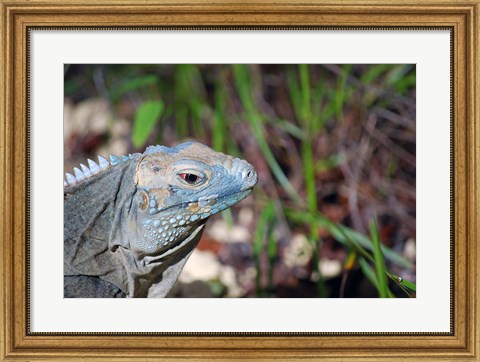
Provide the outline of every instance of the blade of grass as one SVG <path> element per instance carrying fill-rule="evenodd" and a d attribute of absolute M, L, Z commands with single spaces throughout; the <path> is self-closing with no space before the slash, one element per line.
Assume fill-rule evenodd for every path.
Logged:
<path fill-rule="evenodd" d="M 358 262 L 359 265 L 362 272 L 366 277 L 379 292 L 379 285 L 378 281 L 377 276 L 375 272 L 368 262 L 363 257 L 359 257 Z M 394 298 L 394 297 L 393 293 L 389 290 L 388 291 L 388 298 Z"/>
<path fill-rule="evenodd" d="M 373 250 L 372 241 L 367 237 L 350 228 L 333 222 L 318 212 L 315 214 L 311 214 L 307 212 L 297 210 L 290 208 L 286 208 L 285 210 L 287 218 L 293 221 L 304 223 L 313 223 L 318 226 L 326 228 L 335 239 L 342 244 L 349 245 L 347 238 L 354 240 L 364 248 L 368 250 Z M 412 266 L 409 260 L 399 255 L 389 248 L 383 245 L 381 245 L 382 251 L 387 259 L 399 266 L 410 269 Z"/>
<path fill-rule="evenodd" d="M 277 244 L 274 232 L 273 224 L 276 216 L 275 213 L 275 206 L 273 201 L 270 201 L 267 206 L 265 211 L 266 215 L 266 221 L 269 227 L 268 237 L 267 242 L 267 255 L 269 263 L 268 280 L 268 294 L 272 295 L 274 288 L 273 277 L 274 273 L 274 269 L 277 258 Z"/>
<path fill-rule="evenodd" d="M 377 265 L 377 262 L 373 256 L 371 256 L 369 252 L 363 248 L 354 240 L 350 238 L 339 228 L 339 230 L 346 238 L 351 247 L 355 250 L 361 255 L 362 255 L 364 259 L 370 261 L 372 264 Z M 407 283 L 402 283 L 403 279 L 396 276 L 389 272 L 386 268 L 385 264 L 383 264 L 385 269 L 385 273 L 387 276 L 389 278 L 397 284 L 408 297 L 412 297 L 411 295 L 405 286 L 407 284 L 415 291 L 416 287 L 414 283 L 407 281 Z M 389 289 L 389 295 L 393 295 Z"/>
<path fill-rule="evenodd" d="M 310 213 L 317 213 L 317 207 L 316 180 L 313 140 L 313 126 L 312 117 L 309 68 L 307 64 L 299 64 L 300 86 L 300 97 L 301 101 L 300 108 L 296 113 L 299 115 L 302 127 L 306 132 L 306 136 L 301 145 L 302 162 L 307 198 L 307 205 Z M 313 247 L 312 260 L 312 271 L 318 275 L 317 286 L 317 297 L 324 297 L 326 294 L 326 290 L 324 278 L 320 272 L 320 261 L 319 252 L 321 245 L 321 240 L 317 232 L 317 228 L 314 224 L 310 224 L 308 238 Z"/>
<path fill-rule="evenodd" d="M 117 103 L 121 96 L 130 91 L 147 87 L 152 85 L 156 85 L 158 81 L 158 77 L 153 74 L 146 74 L 148 75 L 136 76 L 133 78 L 124 80 L 116 87 L 112 87 L 110 94 L 111 99 L 113 103 Z"/>
<path fill-rule="evenodd" d="M 203 139 L 205 134 L 205 129 L 203 124 L 202 123 L 202 112 L 204 108 L 205 104 L 200 100 L 195 98 L 192 98 L 190 103 L 189 105 L 193 123 L 193 127 L 195 136 L 201 139 Z"/>
<path fill-rule="evenodd" d="M 379 296 L 382 298 L 389 298 L 389 292 L 387 274 L 385 262 L 381 247 L 380 235 L 379 232 L 378 227 L 375 221 L 370 222 L 370 231 L 373 248 L 374 259 L 375 263 L 374 263 L 377 276 Z"/>
<path fill-rule="evenodd" d="M 373 264 L 375 264 L 375 260 L 374 257 L 356 241 L 345 234 L 345 232 L 340 228 L 338 224 L 334 224 L 337 229 L 345 238 L 350 247 L 363 257 L 364 259 L 369 261 Z M 402 281 L 400 277 L 394 275 L 387 270 L 386 269 L 386 273 L 389 278 L 397 284 L 408 297 L 412 297 Z M 409 286 L 413 288 L 412 291 L 416 288 L 414 283 L 407 281 Z M 388 294 L 393 295 L 393 292 Z"/>
<path fill-rule="evenodd" d="M 266 221 L 263 212 L 257 222 L 257 223 L 252 245 L 255 263 L 256 272 L 255 281 L 255 293 L 257 297 L 261 296 L 262 291 L 261 280 L 262 275 L 261 260 L 261 256 L 263 248 L 263 244 L 266 227 Z"/>
<path fill-rule="evenodd" d="M 402 284 L 401 280 L 402 279 L 397 276 L 393 276 L 391 273 L 387 272 L 388 277 L 410 298 L 414 298 L 413 297 L 408 289 Z"/>
<path fill-rule="evenodd" d="M 300 87 L 298 83 L 296 71 L 293 65 L 290 65 L 287 69 L 286 75 L 287 77 L 288 90 L 292 104 L 292 107 L 295 113 L 295 115 L 298 120 L 302 119 L 302 115 L 300 114 L 300 110 L 302 107 L 302 98 L 300 92 Z"/>
<path fill-rule="evenodd" d="M 189 88 L 187 82 L 187 64 L 179 64 L 175 66 L 175 85 L 174 89 L 175 105 L 175 130 L 178 138 L 184 138 L 187 136 L 188 128 L 188 108 L 185 99 L 191 96 Z"/>
<path fill-rule="evenodd" d="M 189 124 L 193 127 L 196 137 L 202 138 L 204 133 L 201 116 L 202 110 L 204 103 L 204 92 L 202 88 L 203 82 L 197 65 L 193 64 L 180 64 L 175 66 L 175 86 L 174 91 L 176 112 L 176 127 L 177 135 L 181 138 L 188 136 Z"/>
<path fill-rule="evenodd" d="M 398 283 L 401 285 L 415 292 L 416 292 L 416 284 L 409 281 L 405 279 L 403 279 Z M 398 281 L 398 276 L 397 279 Z"/>
<path fill-rule="evenodd" d="M 217 81 L 215 88 L 214 99 L 214 113 L 212 141 L 214 149 L 225 153 L 225 144 L 226 124 L 226 119 L 225 115 L 226 109 L 226 90 L 224 84 L 224 79 L 220 80 L 222 81 Z"/>
<path fill-rule="evenodd" d="M 325 104 L 321 109 L 322 113 L 322 117 L 325 121 L 324 122 L 334 117 L 336 113 L 335 90 L 330 89 L 326 89 L 324 98 L 327 100 Z"/>
<path fill-rule="evenodd" d="M 270 149 L 265 135 L 265 131 L 263 125 L 264 121 L 262 115 L 257 110 L 254 104 L 251 94 L 251 89 L 249 79 L 250 77 L 247 66 L 242 64 L 235 64 L 233 67 L 236 88 L 241 102 L 247 115 L 247 119 L 252 129 L 252 131 L 261 151 L 269 166 L 272 172 L 284 190 L 293 200 L 299 204 L 303 203 L 301 198 L 293 187 L 281 168 Z"/>
<path fill-rule="evenodd" d="M 377 290 L 379 289 L 377 277 L 375 273 L 367 261 L 363 257 L 359 257 L 358 262 L 359 265 L 362 271 L 362 272 L 367 278 L 374 286 Z"/>
<path fill-rule="evenodd" d="M 317 171 L 324 171 L 337 167 L 343 163 L 344 159 L 341 155 L 337 154 L 333 154 L 328 157 L 323 159 L 321 159 L 316 161 L 315 167 Z"/>
<path fill-rule="evenodd" d="M 374 82 L 374 80 L 378 78 L 382 74 L 386 72 L 391 69 L 395 65 L 389 64 L 379 64 L 377 65 L 369 65 L 368 64 L 367 69 L 364 73 L 360 78 L 360 81 L 364 84 L 369 84 Z"/>
<path fill-rule="evenodd" d="M 198 65 L 194 64 L 189 64 L 187 68 L 186 75 L 187 79 L 186 80 L 189 86 L 191 94 L 193 93 L 193 96 L 187 97 L 186 101 L 191 115 L 194 132 L 196 137 L 203 139 L 205 134 L 205 128 L 202 123 L 202 114 L 204 107 L 208 107 L 205 98 L 205 92 L 203 80 Z"/>
<path fill-rule="evenodd" d="M 299 140 L 303 140 L 306 136 L 306 131 L 291 122 L 290 121 L 274 117 L 268 117 L 267 120 L 268 121 L 273 123 L 278 127 L 292 136 L 298 139 Z"/>
<path fill-rule="evenodd" d="M 404 95 L 409 89 L 416 86 L 416 73 L 414 64 L 405 64 L 401 65 L 397 65 L 397 67 L 392 69 L 387 75 L 387 84 L 393 86 L 395 90 L 399 94 Z"/>
<path fill-rule="evenodd" d="M 265 236 L 267 236 L 267 257 L 269 261 L 269 269 L 268 271 L 269 277 L 269 290 L 272 285 L 270 284 L 271 280 L 270 277 L 273 277 L 272 271 L 276 256 L 276 244 L 272 233 L 273 229 L 272 225 L 275 218 L 275 206 L 273 201 L 269 201 L 262 211 L 258 220 L 253 242 L 253 250 L 257 273 L 255 283 L 257 296 L 264 296 L 265 292 L 262 287 L 261 282 L 262 272 L 261 263 L 261 259 L 264 252 L 265 244 Z"/>
<path fill-rule="evenodd" d="M 302 126 L 307 133 L 306 137 L 302 143 L 302 157 L 305 183 L 306 187 L 308 208 L 310 212 L 316 212 L 317 208 L 316 181 L 315 183 L 315 167 L 312 140 L 310 94 L 310 86 L 308 65 L 304 64 L 299 64 L 300 80 L 300 96 L 302 101 L 300 113 Z"/>
<path fill-rule="evenodd" d="M 162 113 L 164 106 L 162 101 L 158 100 L 154 101 L 147 101 L 141 104 L 137 110 L 135 115 L 134 120 L 132 135 L 132 139 L 133 145 L 137 148 L 142 147 L 151 133 L 155 124 L 160 117 Z"/>
<path fill-rule="evenodd" d="M 400 81 L 405 78 L 406 74 L 415 66 L 412 64 L 400 64 L 393 66 L 391 70 L 387 73 L 386 78 L 386 83 L 389 85 L 396 87 L 396 84 Z"/>
<path fill-rule="evenodd" d="M 404 292 L 410 296 L 408 290 L 410 290 L 414 292 L 416 292 L 416 287 L 415 283 L 411 282 L 389 272 L 387 272 L 388 277 L 400 287 Z"/>
<path fill-rule="evenodd" d="M 349 97 L 349 89 L 347 89 L 347 84 L 348 76 L 350 72 L 352 65 L 348 64 L 343 64 L 341 72 L 337 82 L 337 87 L 336 91 L 334 95 L 334 100 L 337 120 L 342 123 L 344 119 L 343 107 Z"/>
<path fill-rule="evenodd" d="M 325 122 L 329 119 L 329 115 L 325 110 L 329 105 L 325 106 L 326 101 L 328 103 L 326 86 L 323 82 L 319 81 L 313 90 L 312 115 L 312 132 L 316 133 L 324 130 Z"/>
<path fill-rule="evenodd" d="M 311 107 L 310 84 L 310 80 L 309 69 L 308 64 L 299 64 L 300 83 L 301 95 L 302 106 L 301 107 L 301 119 L 305 122 L 310 122 L 311 118 Z M 304 126 L 308 126 L 305 123 Z M 310 129 L 310 127 L 307 128 Z"/>

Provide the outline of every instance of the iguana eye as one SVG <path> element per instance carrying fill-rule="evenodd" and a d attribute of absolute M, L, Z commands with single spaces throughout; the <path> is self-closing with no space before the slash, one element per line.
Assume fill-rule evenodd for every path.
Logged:
<path fill-rule="evenodd" d="M 193 185 L 198 183 L 201 181 L 201 177 L 195 174 L 191 173 L 182 173 L 181 172 L 180 177 L 184 180 L 189 184 Z"/>

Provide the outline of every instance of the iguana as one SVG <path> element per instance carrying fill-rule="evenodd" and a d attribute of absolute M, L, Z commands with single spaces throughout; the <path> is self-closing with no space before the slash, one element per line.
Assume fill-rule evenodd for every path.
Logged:
<path fill-rule="evenodd" d="M 163 146 L 149 146 L 143 154 L 137 153 L 119 157 L 111 155 L 109 161 L 99 155 L 98 163 L 88 159 L 88 166 L 80 163 L 80 168 L 74 168 L 74 174 L 67 173 L 64 183 L 64 297 L 165 297 L 176 281 L 181 270 L 200 239 L 206 222 L 209 217 L 235 204 L 249 195 L 257 181 L 257 174 L 253 166 L 243 160 L 217 152 L 202 144 L 195 142 L 186 142 L 171 148 Z"/>

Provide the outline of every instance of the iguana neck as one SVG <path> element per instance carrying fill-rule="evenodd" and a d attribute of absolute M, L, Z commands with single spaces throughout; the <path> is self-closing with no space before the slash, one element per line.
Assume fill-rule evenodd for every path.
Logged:
<path fill-rule="evenodd" d="M 120 227 L 127 214 L 135 190 L 135 186 L 132 180 L 135 171 L 136 163 L 132 160 L 117 165 L 112 169 L 95 176 L 68 190 L 64 202 L 64 238 L 65 248 L 64 263 L 65 275 L 88 275 L 97 276 L 102 275 L 104 279 L 117 285 L 126 293 L 127 278 L 122 271 L 119 254 L 114 251 L 122 244 L 121 231 Z"/>
<path fill-rule="evenodd" d="M 147 256 L 139 260 L 131 250 L 123 248 L 118 248 L 117 252 L 123 260 L 123 264 L 126 269 L 126 274 L 128 281 L 128 286 L 125 292 L 128 297 L 165 297 L 168 293 L 175 283 L 184 265 L 200 240 L 204 227 L 203 223 L 187 238 L 173 248 L 160 255 L 154 256 Z"/>

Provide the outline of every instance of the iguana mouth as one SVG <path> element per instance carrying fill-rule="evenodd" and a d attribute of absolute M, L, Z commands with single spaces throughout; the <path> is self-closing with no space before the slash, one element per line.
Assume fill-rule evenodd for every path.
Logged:
<path fill-rule="evenodd" d="M 210 208 L 211 210 L 220 209 L 210 213 L 211 215 L 215 214 L 242 200 L 248 196 L 253 190 L 251 187 L 250 189 L 229 194 L 221 196 L 216 195 L 212 195 L 207 197 L 200 197 L 195 201 L 191 201 L 183 203 L 175 204 L 162 209 L 158 212 L 163 212 L 178 209 L 178 210 L 187 209 L 197 214 L 201 209 L 206 209 Z"/>
<path fill-rule="evenodd" d="M 231 200 L 226 204 L 230 204 L 227 206 L 230 206 L 242 200 L 248 196 L 249 195 L 250 195 L 253 190 L 253 188 L 249 188 L 249 189 L 234 193 L 232 193 L 228 195 L 222 196 L 217 199 L 217 204 L 218 202 L 218 200 L 223 200 L 227 199 L 227 198 Z M 231 201 L 231 205 L 230 203 Z"/>

